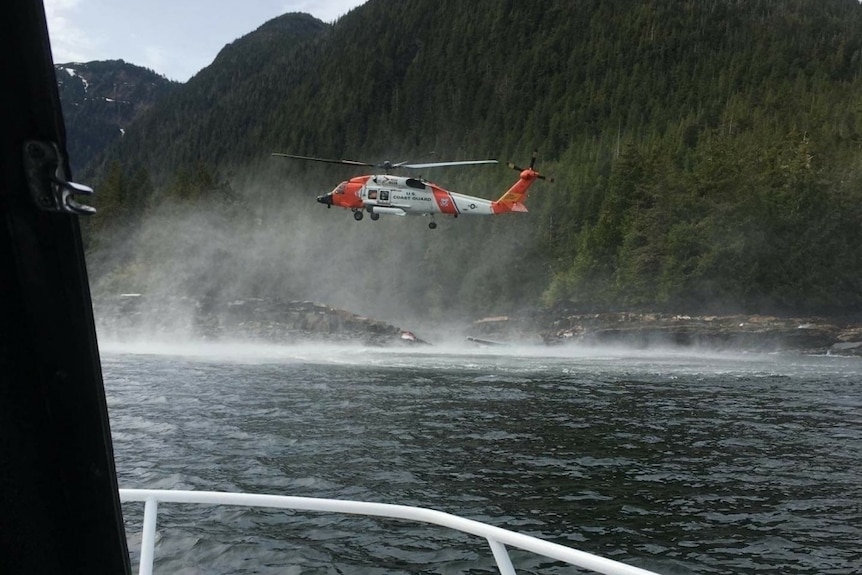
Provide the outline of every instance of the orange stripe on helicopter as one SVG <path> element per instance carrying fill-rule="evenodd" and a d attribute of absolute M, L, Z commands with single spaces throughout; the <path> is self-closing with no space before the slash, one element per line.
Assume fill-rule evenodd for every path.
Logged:
<path fill-rule="evenodd" d="M 441 213 L 454 215 L 458 215 L 458 210 L 454 200 L 449 192 L 440 189 L 436 187 L 432 187 L 434 198 Z"/>

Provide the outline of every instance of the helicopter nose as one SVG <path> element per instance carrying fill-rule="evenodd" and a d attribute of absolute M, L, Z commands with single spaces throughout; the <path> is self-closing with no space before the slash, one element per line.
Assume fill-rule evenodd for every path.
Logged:
<path fill-rule="evenodd" d="M 332 198 L 331 194 L 325 194 L 327 195 L 322 195 L 317 197 L 317 202 L 327 205 L 327 207 L 331 207 L 332 203 Z"/>

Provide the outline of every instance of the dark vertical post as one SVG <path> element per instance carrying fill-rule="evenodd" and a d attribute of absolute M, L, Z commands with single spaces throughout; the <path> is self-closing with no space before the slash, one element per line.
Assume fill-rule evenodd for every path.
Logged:
<path fill-rule="evenodd" d="M 77 215 L 47 210 L 35 200 L 25 166 L 25 141 L 39 141 L 55 146 L 62 153 L 60 172 L 70 173 L 65 154 L 65 133 L 43 8 L 39 0 L 7 0 L 0 5 L 0 68 L 5 102 L 0 108 L 0 573 L 131 573 L 129 564 L 86 269 Z"/>

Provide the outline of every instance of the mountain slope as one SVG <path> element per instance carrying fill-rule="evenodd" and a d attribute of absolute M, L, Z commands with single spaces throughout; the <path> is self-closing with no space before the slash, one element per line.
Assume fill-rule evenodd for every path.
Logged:
<path fill-rule="evenodd" d="M 332 231 L 349 250 L 324 250 L 330 266 L 351 270 L 349 280 L 332 275 L 315 287 L 291 278 L 289 268 L 258 272 L 256 285 L 306 294 L 309 288 L 332 299 L 360 291 L 379 308 L 426 309 L 438 313 L 492 313 L 538 303 L 587 307 L 855 312 L 862 309 L 862 267 L 855 246 L 862 245 L 862 157 L 862 7 L 854 0 L 756 0 L 548 1 L 538 5 L 527 1 L 371 0 L 330 27 L 298 15 L 288 15 L 230 46 L 212 65 L 138 121 L 108 158 L 129 170 L 142 168 L 152 176 L 160 198 L 225 198 L 223 182 L 262 219 L 279 220 L 272 243 L 300 228 L 324 246 Z M 556 176 L 556 184 L 540 187 L 529 200 L 530 214 L 468 224 L 459 220 L 429 243 L 405 235 L 422 224 L 401 222 L 377 226 L 374 240 L 364 235 L 372 228 L 336 227 L 305 207 L 314 190 L 332 186 L 349 173 L 269 160 L 270 151 L 367 160 L 415 160 L 434 151 L 442 160 L 490 156 L 521 161 L 538 148 L 541 169 Z M 433 179 L 446 187 L 487 196 L 500 193 L 514 176 L 500 169 L 435 172 Z M 392 304 L 379 291 L 393 285 L 409 288 L 413 304 Z M 373 258 L 357 246 L 377 241 Z"/>
<path fill-rule="evenodd" d="M 298 51 L 307 41 L 325 34 L 330 26 L 306 14 L 290 13 L 269 21 L 253 32 L 225 46 L 211 65 L 202 70 L 147 114 L 129 133 L 120 150 L 123 155 L 143 164 L 157 176 L 164 171 L 162 167 L 192 165 L 200 161 L 213 164 L 260 152 L 258 140 L 265 131 L 274 127 L 268 119 L 273 110 L 307 74 L 298 72 L 304 69 L 305 54 Z"/>
<path fill-rule="evenodd" d="M 206 120 L 229 113 L 220 126 L 221 134 L 205 137 L 196 150 L 205 157 L 226 158 L 218 149 L 217 136 L 230 135 L 239 148 L 229 153 L 243 157 L 254 148 L 311 146 L 321 153 L 383 153 L 384 141 L 413 146 L 417 140 L 469 141 L 510 151 L 531 151 L 518 141 L 526 137 L 547 148 L 549 155 L 558 156 L 575 140 L 599 137 L 609 131 L 641 138 L 674 127 L 686 117 L 697 127 L 717 124 L 728 100 L 737 94 L 760 99 L 853 80 L 859 72 L 860 8 L 853 0 L 755 2 L 633 1 L 616 2 L 551 0 L 538 7 L 527 2 L 484 0 L 471 4 L 425 0 L 408 4 L 373 0 L 342 18 L 330 35 L 305 45 L 296 57 L 265 27 L 230 46 L 231 52 L 183 88 L 184 99 L 166 103 L 166 108 L 190 112 Z M 178 141 L 165 148 L 149 133 L 135 153 L 154 156 L 169 165 L 190 155 Z M 791 101 L 771 103 L 777 113 L 795 105 Z M 788 119 L 805 130 L 805 114 Z M 285 44 L 303 40 L 297 33 L 286 33 Z M 294 14 L 277 21 L 298 24 Z M 240 44 L 253 42 L 254 49 L 238 50 Z M 226 110 L 228 103 L 242 103 L 241 109 Z M 167 112 L 159 120 L 170 122 Z"/>
<path fill-rule="evenodd" d="M 67 130 L 69 154 L 72 170 L 76 174 L 108 146 L 119 140 L 126 129 L 134 120 L 179 85 L 147 69 L 119 60 L 82 63 L 68 63 L 55 65 L 57 79 Z"/>

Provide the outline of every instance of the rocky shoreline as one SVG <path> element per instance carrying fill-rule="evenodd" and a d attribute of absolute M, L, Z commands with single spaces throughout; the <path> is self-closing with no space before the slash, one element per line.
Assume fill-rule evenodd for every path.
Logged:
<path fill-rule="evenodd" d="M 650 313 L 565 313 L 536 312 L 528 314 L 485 318 L 475 321 L 462 336 L 477 345 L 507 344 L 566 345 L 623 345 L 641 349 L 656 347 L 694 348 L 756 352 L 788 352 L 862 357 L 862 324 L 821 318 L 793 318 L 757 315 L 697 316 Z M 277 343 L 292 343 L 314 341 L 382 346 L 428 345 L 427 341 L 400 327 L 316 302 L 253 298 L 219 302 L 189 298 L 149 297 L 139 294 L 94 298 L 94 310 L 100 335 L 114 339 L 169 336 L 213 340 L 260 340 Z"/>
<path fill-rule="evenodd" d="M 616 313 L 571 314 L 486 318 L 475 323 L 472 332 L 474 337 L 503 342 L 539 338 L 546 346 L 576 343 L 584 345 L 601 345 L 616 344 L 642 348 L 664 346 L 759 352 L 791 352 L 856 356 L 862 357 L 862 324 L 821 318 L 795 318 L 758 315 L 695 316 L 652 313 Z"/>
<path fill-rule="evenodd" d="M 369 346 L 424 345 L 429 344 L 406 329 L 315 302 L 305 301 L 283 301 L 275 299 L 254 298 L 217 302 L 188 298 L 148 297 L 141 294 L 123 294 L 118 296 L 94 298 L 94 313 L 100 336 L 119 340 L 149 337 L 190 338 L 208 340 L 254 340 L 278 343 L 294 343 L 314 341 L 340 343 L 356 343 Z"/>

